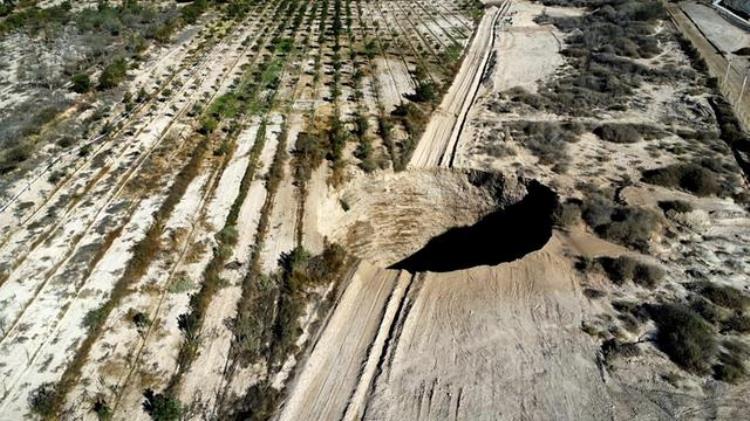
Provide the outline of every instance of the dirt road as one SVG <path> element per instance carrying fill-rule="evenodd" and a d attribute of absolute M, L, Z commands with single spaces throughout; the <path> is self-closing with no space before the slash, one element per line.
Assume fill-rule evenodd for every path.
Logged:
<path fill-rule="evenodd" d="M 464 58 L 458 73 L 451 86 L 437 109 L 430 120 L 409 164 L 411 168 L 442 166 L 451 166 L 456 145 L 464 126 L 467 114 L 473 103 L 483 75 L 488 64 L 495 40 L 495 27 L 501 17 L 505 15 L 510 5 L 509 1 L 500 6 L 488 8 L 478 27 L 471 45 Z"/>

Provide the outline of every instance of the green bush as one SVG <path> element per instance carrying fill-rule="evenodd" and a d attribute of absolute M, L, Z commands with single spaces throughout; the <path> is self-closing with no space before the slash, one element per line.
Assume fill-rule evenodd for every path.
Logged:
<path fill-rule="evenodd" d="M 151 389 L 145 390 L 143 395 L 145 399 L 143 403 L 143 408 L 150 416 L 154 421 L 175 421 L 180 419 L 182 415 L 182 405 L 180 401 L 172 397 L 160 393 L 156 393 Z"/>
<path fill-rule="evenodd" d="M 635 143 L 641 141 L 642 139 L 640 132 L 632 125 L 628 124 L 603 124 L 592 131 L 603 140 L 614 143 Z"/>
<path fill-rule="evenodd" d="M 105 67 L 99 77 L 99 82 L 98 89 L 103 90 L 111 89 L 118 86 L 125 78 L 127 73 L 127 62 L 125 58 L 118 58 Z"/>
<path fill-rule="evenodd" d="M 718 285 L 707 282 L 701 282 L 695 286 L 701 295 L 717 305 L 730 309 L 738 311 L 743 311 L 750 303 L 750 298 L 741 291 L 733 287 L 724 285 Z"/>
<path fill-rule="evenodd" d="M 674 164 L 662 168 L 644 171 L 642 174 L 642 180 L 647 183 L 672 188 L 678 188 L 695 194 L 700 196 L 719 195 L 722 191 L 721 186 L 717 177 L 714 172 L 700 165 L 689 163 L 691 164 Z"/>
<path fill-rule="evenodd" d="M 45 418 L 49 418 L 55 415 L 55 410 L 54 405 L 57 398 L 57 391 L 55 385 L 52 383 L 44 383 L 31 392 L 28 398 L 28 403 L 32 412 Z"/>
<path fill-rule="evenodd" d="M 716 355 L 718 347 L 713 329 L 700 316 L 689 308 L 681 304 L 663 304 L 650 306 L 649 311 L 658 328 L 658 333 L 656 339 L 657 344 L 674 362 L 690 372 L 701 374 L 706 373 Z"/>
<path fill-rule="evenodd" d="M 88 75 L 83 73 L 80 73 L 72 76 L 71 81 L 73 85 L 71 89 L 77 93 L 83 93 L 88 92 L 91 88 L 91 81 Z"/>

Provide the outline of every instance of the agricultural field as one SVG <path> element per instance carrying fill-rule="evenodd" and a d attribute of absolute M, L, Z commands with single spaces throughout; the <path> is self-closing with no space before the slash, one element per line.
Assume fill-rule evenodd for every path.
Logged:
<path fill-rule="evenodd" d="M 0 419 L 308 420 L 603 419 L 742 418 L 750 406 L 750 240 L 748 135 L 721 93 L 701 54 L 671 21 L 662 4 L 654 0 L 349 0 L 35 1 L 0 2 L 0 77 Z M 681 4 L 684 10 L 703 11 L 693 1 Z"/>

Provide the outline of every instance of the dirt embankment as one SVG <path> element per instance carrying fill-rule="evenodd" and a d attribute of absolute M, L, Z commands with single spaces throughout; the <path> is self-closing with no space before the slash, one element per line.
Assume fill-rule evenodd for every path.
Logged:
<path fill-rule="evenodd" d="M 611 405 L 595 359 L 595 342 L 580 330 L 581 319 L 591 310 L 582 298 L 571 263 L 564 256 L 564 241 L 556 236 L 542 249 L 515 262 L 494 267 L 486 266 L 463 271 L 409 275 L 402 272 L 378 270 L 363 262 L 349 284 L 291 392 L 280 419 L 491 419 L 500 412 L 509 418 L 601 419 L 612 417 Z"/>

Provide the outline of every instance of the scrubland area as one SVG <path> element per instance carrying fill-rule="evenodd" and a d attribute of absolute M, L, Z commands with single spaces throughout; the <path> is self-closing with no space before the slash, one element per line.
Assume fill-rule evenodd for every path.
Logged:
<path fill-rule="evenodd" d="M 0 412 L 9 419 L 223 419 L 264 420 L 606 419 L 743 418 L 749 405 L 750 291 L 747 135 L 698 50 L 673 24 L 661 3 L 653 0 L 544 0 L 540 1 L 408 0 L 137 1 L 81 2 L 28 0 L 0 6 L 0 86 Z M 704 15 L 703 5 L 686 1 L 679 7 Z M 714 42 L 730 43 L 714 30 Z"/>

